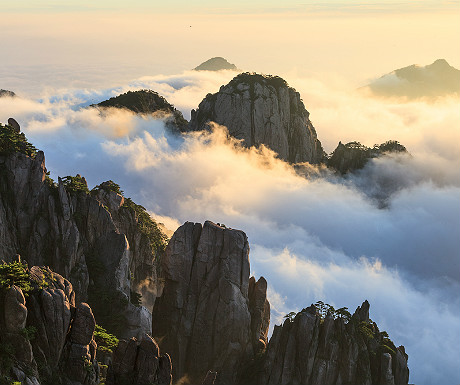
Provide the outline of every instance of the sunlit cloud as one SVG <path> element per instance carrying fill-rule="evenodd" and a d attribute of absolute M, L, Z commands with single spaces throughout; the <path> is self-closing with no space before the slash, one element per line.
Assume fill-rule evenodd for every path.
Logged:
<path fill-rule="evenodd" d="M 410 357 L 411 381 L 418 384 L 455 383 L 460 359 L 456 349 L 460 334 L 459 257 L 458 231 L 460 223 L 459 131 L 460 114 L 454 99 L 432 104 L 420 102 L 407 104 L 383 103 L 346 90 L 347 82 L 333 81 L 327 86 L 319 81 L 292 75 L 286 78 L 301 94 L 320 138 L 330 152 L 340 141 L 358 140 L 369 146 L 394 138 L 407 146 L 412 155 L 395 155 L 373 160 L 361 171 L 343 179 L 321 169 L 314 178 L 304 178 L 267 148 L 249 149 L 228 138 L 224 127 L 216 126 L 213 132 L 189 134 L 183 137 L 175 137 L 168 133 L 162 120 L 114 109 L 100 113 L 95 109 L 85 107 L 131 89 L 153 88 L 185 113 L 196 106 L 208 92 L 215 92 L 234 75 L 223 73 L 197 73 L 189 71 L 178 75 L 160 75 L 141 78 L 122 85 L 99 90 L 61 90 L 58 95 L 51 90 L 37 100 L 0 98 L 0 122 L 11 116 L 16 118 L 31 141 L 39 148 L 45 150 L 47 166 L 53 177 L 79 173 L 85 176 L 91 187 L 107 179 L 117 181 L 126 194 L 148 209 L 157 220 L 173 231 L 184 221 L 202 222 L 207 219 L 246 231 L 251 247 L 251 270 L 257 276 L 264 275 L 268 280 L 273 322 L 280 322 L 286 313 L 299 310 L 320 299 L 335 306 L 346 306 L 353 311 L 365 298 L 371 302 L 371 317 L 399 344 L 404 344 Z M 386 209 L 379 209 L 379 199 L 386 199 Z M 423 317 L 413 316 L 423 309 Z"/>

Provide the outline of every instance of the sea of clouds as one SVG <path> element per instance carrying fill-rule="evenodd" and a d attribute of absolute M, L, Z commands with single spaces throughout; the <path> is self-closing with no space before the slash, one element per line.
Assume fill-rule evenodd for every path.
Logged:
<path fill-rule="evenodd" d="M 119 110 L 100 115 L 97 110 L 85 107 L 130 89 L 153 88 L 183 112 L 186 119 L 208 92 L 215 92 L 235 75 L 232 71 L 216 72 L 186 72 L 177 75 L 144 77 L 124 85 L 101 90 L 52 90 L 33 100 L 26 97 L 0 99 L 0 123 L 12 116 L 17 119 L 30 141 L 45 152 L 47 166 L 53 177 L 80 174 L 85 176 L 91 187 L 109 178 L 119 183 L 125 194 L 146 207 L 155 218 L 173 230 L 186 221 L 202 222 L 207 219 L 244 230 L 249 237 L 252 274 L 268 279 L 273 323 L 280 323 L 289 311 L 298 311 L 319 299 L 336 307 L 346 306 L 352 311 L 366 299 L 371 303 L 370 316 L 399 345 L 405 345 L 411 372 L 410 382 L 418 384 L 458 384 L 460 361 L 460 240 L 460 112 L 457 99 L 403 103 L 374 100 L 347 88 L 345 83 L 335 80 L 333 85 L 287 75 L 287 81 L 300 92 L 321 141 L 329 153 L 340 142 L 359 141 L 368 146 L 391 139 L 398 140 L 408 148 L 410 154 L 386 156 L 369 162 L 363 170 L 342 179 L 327 171 L 312 169 L 308 178 L 300 175 L 268 149 L 245 149 L 236 140 L 228 140 L 225 127 L 215 125 L 210 133 L 195 133 L 179 138 L 169 134 L 163 121 Z"/>

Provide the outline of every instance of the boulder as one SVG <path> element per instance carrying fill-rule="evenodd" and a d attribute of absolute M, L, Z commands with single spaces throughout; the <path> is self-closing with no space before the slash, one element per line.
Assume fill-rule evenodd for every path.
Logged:
<path fill-rule="evenodd" d="M 168 354 L 160 355 L 160 350 L 155 340 L 145 333 L 140 340 L 132 337 L 129 341 L 121 339 L 113 355 L 113 363 L 109 370 L 107 381 L 108 385 L 128 384 L 145 385 L 170 385 L 172 380 L 171 371 L 171 362 Z"/>
<path fill-rule="evenodd" d="M 18 122 L 13 118 L 9 118 L 8 121 L 8 125 L 11 126 L 18 134 L 20 131 L 20 126 Z"/>
<path fill-rule="evenodd" d="M 6 291 L 4 299 L 4 310 L 5 326 L 6 332 L 13 333 L 21 331 L 26 325 L 27 312 L 27 308 L 25 305 L 25 299 L 21 289 L 17 286 L 13 285 Z"/>

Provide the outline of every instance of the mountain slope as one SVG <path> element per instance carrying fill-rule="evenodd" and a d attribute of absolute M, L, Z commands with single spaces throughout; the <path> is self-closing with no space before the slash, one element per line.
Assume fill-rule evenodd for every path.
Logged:
<path fill-rule="evenodd" d="M 369 91 L 376 96 L 389 97 L 404 97 L 410 100 L 415 99 L 426 98 L 431 99 L 444 96 L 453 95 L 460 95 L 460 70 L 449 65 L 445 59 L 439 59 L 429 65 L 425 66 L 412 65 L 394 71 L 381 77 L 363 88 Z"/>

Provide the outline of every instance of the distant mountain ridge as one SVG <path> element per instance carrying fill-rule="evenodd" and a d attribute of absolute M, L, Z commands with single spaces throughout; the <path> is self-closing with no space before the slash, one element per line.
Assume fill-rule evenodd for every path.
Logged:
<path fill-rule="evenodd" d="M 425 66 L 412 65 L 392 71 L 362 88 L 368 90 L 374 95 L 384 97 L 404 97 L 408 99 L 434 98 L 451 95 L 460 95 L 460 70 L 450 66 L 445 59 L 439 59 L 429 65 Z"/>
<path fill-rule="evenodd" d="M 236 65 L 229 63 L 225 58 L 221 57 L 214 57 L 202 63 L 198 66 L 193 69 L 196 71 L 212 71 L 229 70 L 240 71 L 236 66 Z"/>

